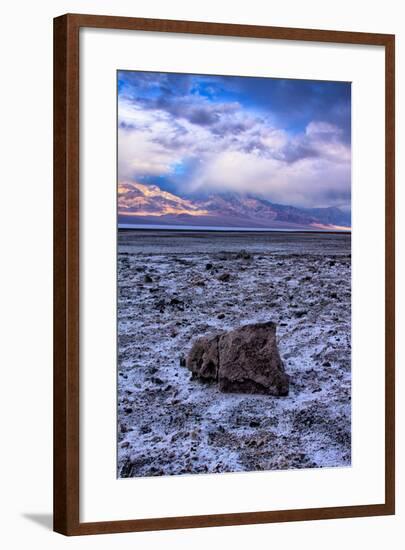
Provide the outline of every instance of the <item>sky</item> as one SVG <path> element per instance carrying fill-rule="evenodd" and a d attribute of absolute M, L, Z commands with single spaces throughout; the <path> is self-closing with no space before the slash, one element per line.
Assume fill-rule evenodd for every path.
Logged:
<path fill-rule="evenodd" d="M 120 182 L 152 184 L 185 198 L 200 198 L 216 193 L 235 192 L 262 197 L 276 203 L 308 208 L 335 206 L 350 211 L 351 184 L 351 83 L 300 80 L 125 71 L 118 71 L 118 178 Z"/>

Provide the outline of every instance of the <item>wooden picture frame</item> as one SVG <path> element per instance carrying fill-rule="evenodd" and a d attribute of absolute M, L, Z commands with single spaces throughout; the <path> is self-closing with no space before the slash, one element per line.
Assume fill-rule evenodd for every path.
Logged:
<path fill-rule="evenodd" d="M 394 163 L 395 147 L 394 68 L 395 44 L 394 35 L 291 28 L 164 20 L 73 14 L 68 14 L 54 19 L 54 530 L 65 535 L 76 535 L 233 525 L 386 515 L 395 514 L 394 370 L 394 268 Z M 381 46 L 385 47 L 385 196 L 386 200 L 385 239 L 385 324 L 385 503 L 379 504 L 221 514 L 81 523 L 79 489 L 79 350 L 80 344 L 79 293 L 80 289 L 79 272 L 79 150 L 79 31 L 82 27 L 237 37 Z"/>

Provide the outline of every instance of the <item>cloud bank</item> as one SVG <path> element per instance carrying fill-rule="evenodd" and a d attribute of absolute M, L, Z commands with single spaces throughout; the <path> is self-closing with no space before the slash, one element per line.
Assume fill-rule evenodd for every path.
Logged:
<path fill-rule="evenodd" d="M 275 202 L 302 207 L 338 206 L 350 210 L 351 155 L 350 134 L 350 84 L 256 78 L 198 76 L 120 71 L 118 83 L 118 162 L 119 180 L 153 183 L 186 197 L 221 192 L 254 193 Z"/>

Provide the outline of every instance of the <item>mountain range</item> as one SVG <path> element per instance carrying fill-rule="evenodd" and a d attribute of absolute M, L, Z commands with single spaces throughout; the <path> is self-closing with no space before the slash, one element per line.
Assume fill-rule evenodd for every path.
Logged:
<path fill-rule="evenodd" d="M 123 225 L 143 225 L 194 226 L 298 230 L 350 230 L 351 222 L 350 213 L 346 212 L 335 207 L 315 208 L 298 208 L 293 206 L 276 204 L 266 199 L 249 194 L 240 194 L 232 192 L 213 194 L 201 199 L 184 198 L 166 191 L 155 185 L 146 185 L 134 182 L 121 182 L 118 187 L 118 224 Z"/>

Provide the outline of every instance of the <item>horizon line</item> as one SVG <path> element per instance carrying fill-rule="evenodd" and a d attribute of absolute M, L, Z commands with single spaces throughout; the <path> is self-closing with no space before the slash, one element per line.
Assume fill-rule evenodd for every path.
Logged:
<path fill-rule="evenodd" d="M 118 223 L 117 226 L 118 231 L 127 230 L 143 230 L 158 231 L 162 230 L 171 231 L 195 231 L 200 232 L 204 231 L 215 232 L 242 232 L 269 233 L 273 232 L 282 233 L 305 233 L 328 234 L 351 234 L 353 229 L 349 228 L 344 230 L 328 229 L 293 229 L 286 228 L 282 229 L 274 228 L 258 228 L 238 227 L 216 226 L 183 226 L 179 225 L 149 224 L 126 224 Z"/>

